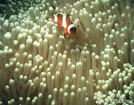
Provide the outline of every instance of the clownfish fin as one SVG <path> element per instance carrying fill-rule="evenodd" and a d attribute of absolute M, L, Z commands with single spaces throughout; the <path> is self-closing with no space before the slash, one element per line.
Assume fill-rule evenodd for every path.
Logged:
<path fill-rule="evenodd" d="M 65 33 L 67 33 L 67 31 L 63 26 L 64 32 Z"/>
<path fill-rule="evenodd" d="M 57 16 L 62 16 L 62 14 L 57 14 Z"/>
<path fill-rule="evenodd" d="M 69 36 L 68 32 L 67 34 L 66 32 L 64 35 L 65 38 L 68 38 Z"/>
<path fill-rule="evenodd" d="M 52 16 L 52 20 L 54 20 L 54 16 Z"/>
<path fill-rule="evenodd" d="M 62 17 L 62 14 L 57 14 L 57 17 L 60 18 Z"/>
<path fill-rule="evenodd" d="M 65 29 L 63 28 L 65 27 L 61 26 L 62 29 Z"/>
<path fill-rule="evenodd" d="M 75 27 L 76 29 L 79 28 L 79 25 L 76 25 Z"/>
<path fill-rule="evenodd" d="M 67 14 L 66 15 L 69 19 L 69 14 Z"/>

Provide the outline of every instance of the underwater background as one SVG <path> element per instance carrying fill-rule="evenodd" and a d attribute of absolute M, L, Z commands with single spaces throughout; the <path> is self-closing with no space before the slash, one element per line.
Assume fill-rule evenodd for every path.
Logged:
<path fill-rule="evenodd" d="M 0 3 L 0 105 L 134 105 L 134 0 L 1 0 Z M 80 26 L 75 35 L 69 37 L 68 39 L 64 38 L 64 31 L 50 18 L 55 14 L 68 14 L 74 24 Z"/>

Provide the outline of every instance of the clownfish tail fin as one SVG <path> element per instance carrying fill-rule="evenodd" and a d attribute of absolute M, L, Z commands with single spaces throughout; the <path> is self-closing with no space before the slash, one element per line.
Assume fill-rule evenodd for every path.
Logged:
<path fill-rule="evenodd" d="M 54 16 L 52 16 L 52 20 L 54 20 Z"/>

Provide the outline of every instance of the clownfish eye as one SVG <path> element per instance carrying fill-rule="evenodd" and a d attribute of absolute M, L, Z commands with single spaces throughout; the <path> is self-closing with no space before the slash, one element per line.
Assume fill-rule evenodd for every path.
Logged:
<path fill-rule="evenodd" d="M 76 28 L 74 27 L 73 26 L 70 30 L 71 35 L 72 34 L 75 34 L 76 32 Z"/>

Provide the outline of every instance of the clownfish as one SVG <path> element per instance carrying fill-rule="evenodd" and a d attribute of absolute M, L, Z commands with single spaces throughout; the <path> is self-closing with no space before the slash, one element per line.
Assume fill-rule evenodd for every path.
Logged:
<path fill-rule="evenodd" d="M 59 14 L 55 15 L 52 16 L 52 20 L 53 20 L 57 23 L 59 27 L 63 29 L 65 34 L 64 35 L 65 38 L 68 38 L 70 34 L 71 35 L 72 35 L 76 33 L 76 29 L 80 27 L 77 25 L 75 26 L 70 19 L 69 16 L 64 14 L 65 15 Z"/>

